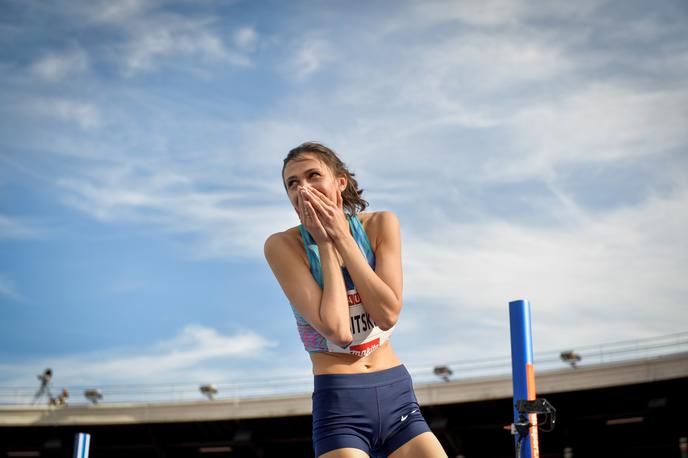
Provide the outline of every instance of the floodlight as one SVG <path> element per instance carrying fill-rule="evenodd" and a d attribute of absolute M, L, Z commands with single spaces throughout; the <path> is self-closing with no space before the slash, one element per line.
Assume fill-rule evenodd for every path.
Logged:
<path fill-rule="evenodd" d="M 94 404 L 97 404 L 103 397 L 101 390 L 96 388 L 97 389 L 88 389 L 84 391 L 84 396 L 90 401 Z"/>
<path fill-rule="evenodd" d="M 560 357 L 563 362 L 568 363 L 573 367 L 571 368 L 576 368 L 576 364 L 582 360 L 582 357 L 577 353 L 573 351 L 565 351 L 560 354 Z"/>
<path fill-rule="evenodd" d="M 218 392 L 218 390 L 216 386 L 211 384 L 204 384 L 206 385 L 201 385 L 199 388 L 200 392 L 206 396 L 211 400 L 215 398 L 214 397 Z"/>
<path fill-rule="evenodd" d="M 449 382 L 449 377 L 453 374 L 452 370 L 447 366 L 438 366 L 433 369 L 434 374 L 442 378 L 445 382 Z"/>

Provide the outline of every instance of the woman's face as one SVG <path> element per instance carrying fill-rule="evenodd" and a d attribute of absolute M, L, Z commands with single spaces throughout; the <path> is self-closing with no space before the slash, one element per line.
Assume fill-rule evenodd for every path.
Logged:
<path fill-rule="evenodd" d="M 283 177 L 289 199 L 298 214 L 300 206 L 300 198 L 299 191 L 302 187 L 309 188 L 315 188 L 329 198 L 332 202 L 336 202 L 337 198 L 337 190 L 342 191 L 346 188 L 346 177 L 335 177 L 329 167 L 314 153 L 305 153 L 287 163 L 285 168 Z"/>

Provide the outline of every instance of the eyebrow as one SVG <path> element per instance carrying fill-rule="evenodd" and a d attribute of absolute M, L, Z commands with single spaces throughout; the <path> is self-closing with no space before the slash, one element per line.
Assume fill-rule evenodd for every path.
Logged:
<path fill-rule="evenodd" d="M 320 169 L 318 168 L 310 168 L 303 173 L 306 174 L 306 175 L 314 171 L 320 172 Z M 292 175 L 285 179 L 285 183 L 289 183 L 290 180 L 297 178 L 297 176 L 296 175 Z"/>

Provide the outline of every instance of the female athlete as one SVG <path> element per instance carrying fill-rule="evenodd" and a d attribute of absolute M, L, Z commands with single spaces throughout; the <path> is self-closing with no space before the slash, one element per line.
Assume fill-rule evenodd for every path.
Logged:
<path fill-rule="evenodd" d="M 300 336 L 312 362 L 314 377 L 313 408 L 313 444 L 317 458 L 390 457 L 394 458 L 443 457 L 447 456 L 423 417 L 414 392 L 410 375 L 395 353 L 389 340 L 402 308 L 402 273 L 399 222 L 392 212 L 361 213 L 368 206 L 354 177 L 332 150 L 318 143 L 304 143 L 290 151 L 284 161 L 282 177 L 289 199 L 300 219 L 301 225 L 269 236 L 265 244 L 265 256 L 292 307 Z"/>

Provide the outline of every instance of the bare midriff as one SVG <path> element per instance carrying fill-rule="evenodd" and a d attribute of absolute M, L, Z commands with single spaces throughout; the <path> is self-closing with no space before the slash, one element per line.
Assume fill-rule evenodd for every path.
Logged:
<path fill-rule="evenodd" d="M 314 375 L 330 374 L 349 374 L 375 372 L 391 368 L 402 364 L 388 341 L 379 348 L 369 355 L 362 357 L 358 357 L 343 353 L 320 352 L 310 353 L 310 357 L 313 364 L 313 371 Z"/>

